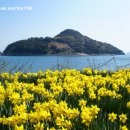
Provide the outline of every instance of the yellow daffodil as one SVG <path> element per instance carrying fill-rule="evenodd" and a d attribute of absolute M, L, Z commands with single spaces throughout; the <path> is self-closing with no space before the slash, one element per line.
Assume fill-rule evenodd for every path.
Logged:
<path fill-rule="evenodd" d="M 127 119 L 127 115 L 122 113 L 123 114 L 119 115 L 119 118 L 122 123 L 125 123 Z"/>
<path fill-rule="evenodd" d="M 116 115 L 113 111 L 112 113 L 109 113 L 108 116 L 108 120 L 111 120 L 109 121 L 114 122 L 117 118 L 117 113 Z"/>

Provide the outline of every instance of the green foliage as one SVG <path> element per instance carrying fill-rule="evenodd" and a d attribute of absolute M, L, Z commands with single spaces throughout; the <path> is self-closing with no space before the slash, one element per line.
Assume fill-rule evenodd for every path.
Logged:
<path fill-rule="evenodd" d="M 100 42 L 84 36 L 78 32 L 70 29 L 68 29 L 64 31 L 60 33 L 60 34 L 53 38 L 48 37 L 44 38 L 30 38 L 26 40 L 23 40 L 17 41 L 7 46 L 3 53 L 5 55 L 37 55 L 54 54 L 74 54 L 78 53 L 93 54 L 116 54 L 120 55 L 124 54 L 124 52 L 113 46 L 109 44 Z M 61 47 L 60 45 L 62 45 Z M 63 48 L 63 44 L 64 46 Z M 59 46 L 58 45 L 59 43 Z"/>

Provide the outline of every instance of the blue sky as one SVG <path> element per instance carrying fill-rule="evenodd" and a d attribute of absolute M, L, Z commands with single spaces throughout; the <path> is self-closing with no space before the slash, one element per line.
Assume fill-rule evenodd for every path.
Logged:
<path fill-rule="evenodd" d="M 31 6 L 33 10 L 29 11 L 26 10 L 22 11 L 17 10 L 13 11 L 4 11 L 0 10 L 0 51 L 3 51 L 7 45 L 18 40 L 25 39 L 32 37 L 44 37 L 48 36 L 52 37 L 56 35 L 62 31 L 66 29 L 73 29 L 78 31 L 87 36 L 96 40 L 106 42 L 111 44 L 121 49 L 125 52 L 130 52 L 130 45 L 129 47 L 130 39 L 130 0 L 0 0 L 0 8 L 5 7 L 24 7 Z"/>

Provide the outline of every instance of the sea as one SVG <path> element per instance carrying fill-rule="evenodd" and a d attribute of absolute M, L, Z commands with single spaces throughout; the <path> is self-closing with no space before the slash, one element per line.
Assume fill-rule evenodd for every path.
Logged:
<path fill-rule="evenodd" d="M 54 70 L 71 69 L 83 70 L 84 68 L 88 68 L 88 67 L 99 70 L 109 70 L 116 71 L 120 69 L 130 68 L 130 55 L 101 55 L 95 56 L 97 55 L 92 56 L 88 55 L 48 55 L 44 56 L 0 56 L 0 72 L 15 72 L 20 71 L 25 73 L 30 72 L 46 71 L 48 69 Z"/>

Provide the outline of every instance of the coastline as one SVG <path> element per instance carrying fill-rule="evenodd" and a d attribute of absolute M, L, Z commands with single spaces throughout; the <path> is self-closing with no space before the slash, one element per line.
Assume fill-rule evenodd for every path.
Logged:
<path fill-rule="evenodd" d="M 15 56 L 13 57 L 18 56 L 22 56 L 20 57 L 27 56 L 112 56 L 123 55 L 123 54 L 93 54 L 79 53 L 73 53 L 69 54 L 42 54 L 32 55 L 34 54 L 30 55 L 25 55 L 27 54 L 23 55 L 6 55 L 0 54 L 0 56 Z M 124 54 L 124 56 L 125 55 L 127 54 Z"/>

